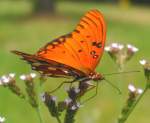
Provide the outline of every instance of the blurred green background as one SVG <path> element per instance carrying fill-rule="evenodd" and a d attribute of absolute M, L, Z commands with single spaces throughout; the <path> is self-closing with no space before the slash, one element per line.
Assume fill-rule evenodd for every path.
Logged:
<path fill-rule="evenodd" d="M 46 44 L 46 43 L 59 36 L 67 33 L 73 30 L 81 17 L 87 11 L 91 9 L 98 9 L 103 13 L 107 24 L 107 40 L 106 44 L 113 42 L 119 42 L 125 44 L 132 44 L 139 48 L 139 52 L 134 56 L 132 60 L 127 63 L 125 71 L 134 70 L 142 70 L 142 68 L 139 64 L 139 60 L 143 58 L 149 59 L 150 55 L 150 7 L 147 2 L 146 5 L 134 0 L 130 1 L 126 0 L 112 0 L 102 1 L 94 0 L 96 1 L 88 0 L 62 0 L 52 1 L 53 3 L 50 8 L 44 9 L 34 0 L 0 0 L 0 70 L 0 75 L 6 74 L 10 72 L 13 72 L 17 74 L 17 82 L 23 90 L 24 88 L 23 82 L 19 80 L 19 75 L 23 73 L 28 73 L 32 71 L 29 65 L 22 61 L 16 56 L 10 53 L 10 50 L 14 50 L 14 49 L 30 53 L 35 53 L 38 49 Z M 143 88 L 145 84 L 145 79 L 142 72 L 140 73 L 134 73 L 118 75 L 115 75 L 107 77 L 112 82 L 117 85 L 118 83 L 122 85 L 123 96 L 118 95 L 116 91 L 105 82 L 101 83 L 98 96 L 89 102 L 82 108 L 81 108 L 76 117 L 76 123 L 115 123 L 116 119 L 120 113 L 121 107 L 125 102 L 128 93 L 127 88 L 128 84 L 132 82 L 137 86 Z M 37 123 L 38 119 L 35 112 L 29 104 L 27 104 L 9 91 L 6 88 L 0 87 L 0 116 L 6 116 L 6 123 L 27 123 L 25 122 L 33 123 Z M 149 108 L 150 102 L 150 95 L 147 93 L 138 105 L 127 121 L 127 123 L 150 123 L 150 112 Z M 97 67 L 97 71 L 103 73 L 111 73 L 117 71 L 117 67 L 106 52 L 103 57 L 99 66 Z M 44 86 L 44 90 L 50 90 L 56 87 L 63 79 L 49 78 Z M 43 117 L 45 123 L 56 123 L 56 120 L 50 116 L 46 107 L 42 104 L 41 110 Z M 61 98 L 65 97 L 64 89 L 63 88 L 55 94 Z M 94 93 L 94 91 L 85 96 L 88 97 Z"/>

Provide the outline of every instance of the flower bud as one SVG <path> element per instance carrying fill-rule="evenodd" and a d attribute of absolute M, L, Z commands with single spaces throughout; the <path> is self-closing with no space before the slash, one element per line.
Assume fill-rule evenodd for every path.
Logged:
<path fill-rule="evenodd" d="M 144 70 L 145 76 L 147 79 L 149 83 L 149 87 L 150 85 L 150 62 L 144 59 L 139 61 L 142 66 L 143 66 Z"/>
<path fill-rule="evenodd" d="M 26 75 L 25 74 L 21 75 L 20 78 L 20 79 L 24 81 L 26 86 L 26 91 L 28 95 L 29 99 L 29 104 L 30 102 L 31 106 L 36 108 L 37 107 L 38 107 L 37 95 L 35 91 L 35 86 L 34 81 L 33 81 L 36 76 L 36 74 L 35 73 L 31 73 Z"/>
<path fill-rule="evenodd" d="M 56 106 L 57 101 L 56 103 L 56 97 L 48 94 L 47 92 L 46 92 L 42 94 L 42 99 L 47 107 L 50 113 L 53 117 L 58 117 L 60 115 L 58 109 L 57 104 Z"/>

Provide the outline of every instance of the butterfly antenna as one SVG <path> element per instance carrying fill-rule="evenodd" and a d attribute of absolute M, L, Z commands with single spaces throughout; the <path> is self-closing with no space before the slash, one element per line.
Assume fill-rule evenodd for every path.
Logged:
<path fill-rule="evenodd" d="M 104 79 L 107 83 L 111 85 L 113 88 L 117 90 L 119 94 L 122 94 L 121 90 L 115 85 L 113 83 L 106 79 Z"/>
<path fill-rule="evenodd" d="M 102 74 L 105 76 L 108 76 L 116 74 L 126 74 L 131 73 L 140 72 L 142 71 L 136 70 L 135 71 L 131 71 L 119 72 L 106 74 Z"/>

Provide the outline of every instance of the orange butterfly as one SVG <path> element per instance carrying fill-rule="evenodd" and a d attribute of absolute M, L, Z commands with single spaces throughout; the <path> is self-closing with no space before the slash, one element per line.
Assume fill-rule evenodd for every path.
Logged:
<path fill-rule="evenodd" d="M 92 10 L 88 12 L 87 12 L 83 18 L 81 18 L 81 19 L 75 30 L 68 34 L 59 37 L 52 41 L 47 44 L 42 48 L 35 54 L 32 55 L 18 51 L 11 51 L 14 53 L 22 57 L 22 59 L 28 62 L 32 67 L 32 69 L 38 71 L 44 75 L 52 77 L 73 77 L 74 79 L 83 78 L 88 78 L 94 80 L 100 80 L 102 76 L 98 73 L 95 72 L 95 69 L 100 60 L 101 57 L 103 53 L 105 43 L 106 35 L 106 27 L 104 19 L 101 13 L 97 10 Z"/>

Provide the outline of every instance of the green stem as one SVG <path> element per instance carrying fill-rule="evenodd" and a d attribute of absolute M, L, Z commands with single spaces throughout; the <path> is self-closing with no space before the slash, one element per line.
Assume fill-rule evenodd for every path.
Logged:
<path fill-rule="evenodd" d="M 42 87 L 42 85 L 40 84 L 42 80 L 40 78 L 40 81 L 37 88 L 37 97 L 38 103 L 38 107 L 35 108 L 38 116 L 39 120 L 40 123 L 43 123 L 42 116 L 40 110 L 41 105 L 40 100 L 39 93 L 41 93 Z"/>
<path fill-rule="evenodd" d="M 56 118 L 58 123 L 61 123 L 61 121 L 58 115 Z"/>
<path fill-rule="evenodd" d="M 35 107 L 39 120 L 40 123 L 44 123 L 43 122 L 39 108 L 38 106 L 36 109 Z"/>

